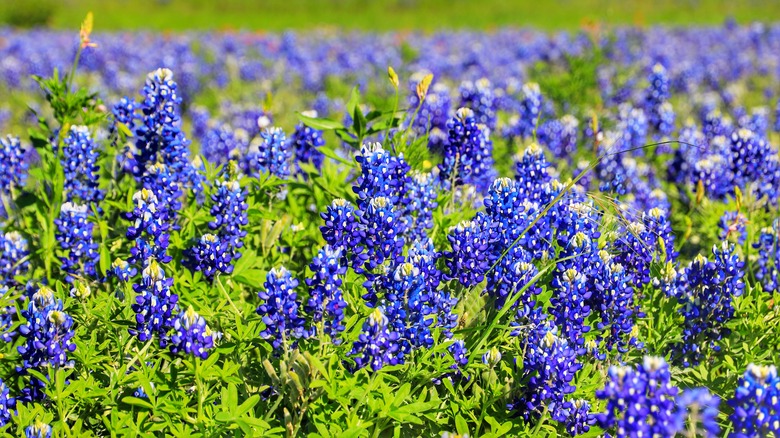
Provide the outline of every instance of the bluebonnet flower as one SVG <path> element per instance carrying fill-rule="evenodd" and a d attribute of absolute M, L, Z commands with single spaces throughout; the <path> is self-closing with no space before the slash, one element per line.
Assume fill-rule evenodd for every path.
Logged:
<path fill-rule="evenodd" d="M 447 237 L 451 245 L 452 249 L 443 254 L 448 271 L 445 275 L 445 279 L 458 279 L 463 286 L 470 287 L 482 282 L 493 260 L 490 248 L 492 243 L 498 238 L 488 216 L 481 212 L 472 220 L 464 221 L 451 228 Z"/>
<path fill-rule="evenodd" d="M 596 391 L 596 397 L 601 400 L 606 400 L 606 411 L 595 415 L 598 425 L 610 433 L 614 431 L 616 437 L 653 436 L 674 436 L 678 429 L 678 424 L 675 413 L 675 399 L 679 389 L 672 384 L 669 368 L 662 357 L 644 357 L 643 364 L 635 368 L 612 366 L 608 372 L 608 380 L 603 389 Z"/>
<path fill-rule="evenodd" d="M 178 212 L 181 207 L 181 198 L 183 193 L 180 189 L 180 185 L 177 181 L 177 176 L 172 173 L 172 169 L 161 162 L 155 163 L 147 163 L 146 169 L 141 177 L 142 184 L 144 188 L 151 191 L 156 197 L 158 202 L 157 207 L 164 210 L 166 219 L 172 227 L 176 227 L 175 223 Z"/>
<path fill-rule="evenodd" d="M 11 416 L 15 413 L 14 410 L 16 404 L 16 400 L 9 395 L 9 390 L 6 384 L 0 378 L 0 427 L 4 426 L 11 422 Z"/>
<path fill-rule="evenodd" d="M 662 138 L 667 137 L 673 133 L 675 126 L 675 121 L 676 117 L 674 109 L 670 102 L 664 102 L 658 106 L 657 118 L 654 126 L 658 135 L 656 136 Z M 659 145 L 656 152 L 663 153 L 671 152 L 671 148 L 667 145 Z"/>
<path fill-rule="evenodd" d="M 538 200 L 539 196 L 542 192 L 542 186 L 550 182 L 551 178 L 547 169 L 550 165 L 545 158 L 543 149 L 536 143 L 532 143 L 526 148 L 522 154 L 518 154 L 515 159 L 515 179 L 518 190 L 522 193 L 523 199 L 534 200 Z"/>
<path fill-rule="evenodd" d="M 120 258 L 117 258 L 112 262 L 111 269 L 108 271 L 107 276 L 109 275 L 117 278 L 119 281 L 124 282 L 130 281 L 137 273 L 137 269 L 126 261 Z"/>
<path fill-rule="evenodd" d="M 761 229 L 759 237 L 757 242 L 753 243 L 753 247 L 758 250 L 758 258 L 757 260 L 758 268 L 755 275 L 757 280 L 761 282 L 762 288 L 765 291 L 771 293 L 778 290 L 778 275 L 780 272 L 780 241 L 778 241 L 780 234 L 778 229 L 779 221 L 774 220 L 772 226 Z"/>
<path fill-rule="evenodd" d="M 0 299 L 4 300 L 9 304 L 8 306 L 0 307 L 0 339 L 4 342 L 12 342 L 16 335 L 16 332 L 11 329 L 14 322 L 14 317 L 16 314 L 16 308 L 11 301 L 10 303 L 11 298 L 8 286 L 0 286 Z"/>
<path fill-rule="evenodd" d="M 476 186 L 479 192 L 486 192 L 496 173 L 492 156 L 493 144 L 489 137 L 489 130 L 483 126 L 478 124 L 474 112 L 467 108 L 461 108 L 456 112 L 456 116 L 448 122 L 448 143 L 444 150 L 443 162 L 439 165 L 440 179 L 445 187 L 469 184 Z"/>
<path fill-rule="evenodd" d="M 565 402 L 565 407 L 560 415 L 565 415 L 565 419 L 563 422 L 569 435 L 576 436 L 588 432 L 596 420 L 595 415 L 590 413 L 590 405 L 588 401 L 582 399 L 578 399 L 571 402 Z"/>
<path fill-rule="evenodd" d="M 161 347 L 168 345 L 170 331 L 174 325 L 175 315 L 178 309 L 178 295 L 172 292 L 173 278 L 167 278 L 163 269 L 156 259 L 152 258 L 146 261 L 146 265 L 142 272 L 142 278 L 141 282 L 133 285 L 133 289 L 136 294 L 136 302 L 131 306 L 136 315 L 136 327 L 128 330 L 130 334 L 137 337 L 142 342 L 146 342 L 156 334 L 159 339 L 159 343 Z"/>
<path fill-rule="evenodd" d="M 373 371 L 377 371 L 387 365 L 395 365 L 403 363 L 403 356 L 400 352 L 399 333 L 391 330 L 388 319 L 385 315 L 382 307 L 377 307 L 369 316 L 363 324 L 362 331 L 349 353 L 355 362 L 355 368 L 359 369 L 370 366 Z"/>
<path fill-rule="evenodd" d="M 727 402 L 734 410 L 730 418 L 734 428 L 734 435 L 741 438 L 761 436 L 767 436 L 771 433 L 776 434 L 780 433 L 780 382 L 776 367 L 772 366 L 750 364 L 745 372 L 744 376 L 740 378 L 733 398 Z"/>
<path fill-rule="evenodd" d="M 450 116 L 452 102 L 450 96 L 450 90 L 445 84 L 437 82 L 431 86 L 415 119 L 413 125 L 419 134 L 423 134 L 430 131 L 435 128 L 441 130 L 445 130 L 447 121 Z M 419 103 L 419 99 L 415 91 L 410 94 L 410 111 L 414 111 L 417 107 Z M 417 83 L 413 85 L 416 87 Z M 431 149 L 435 151 L 438 149 Z"/>
<path fill-rule="evenodd" d="M 172 258 L 167 253 L 169 242 L 168 231 L 170 227 L 166 209 L 161 207 L 155 194 L 151 190 L 143 189 L 133 195 L 134 210 L 124 215 L 131 223 L 125 235 L 136 243 L 131 249 L 130 264 L 143 264 L 150 258 L 154 258 L 163 263 L 169 262 Z"/>
<path fill-rule="evenodd" d="M 502 358 L 502 355 L 499 349 L 494 346 L 483 354 L 482 359 L 483 364 L 487 365 L 492 368 L 493 368 L 499 364 Z"/>
<path fill-rule="evenodd" d="M 88 215 L 87 206 L 66 202 L 62 206 L 59 218 L 54 221 L 58 229 L 56 236 L 61 248 L 67 255 L 60 258 L 62 264 L 61 269 L 66 275 L 65 280 L 70 283 L 77 277 L 93 278 L 97 275 L 96 268 L 99 259 L 98 246 L 93 239 L 94 224 L 88 221 Z"/>
<path fill-rule="evenodd" d="M 405 196 L 407 188 L 412 184 L 411 178 L 408 174 L 411 167 L 404 160 L 403 155 L 396 157 L 385 151 L 380 143 L 367 143 L 362 145 L 360 155 L 356 157 L 361 169 L 361 173 L 352 191 L 358 195 L 357 203 L 359 208 L 365 209 L 371 198 L 382 197 L 389 199 L 392 204 L 400 207 L 405 205 L 410 201 Z"/>
<path fill-rule="evenodd" d="M 142 91 L 143 99 L 141 106 L 142 115 L 141 120 L 136 130 L 136 145 L 137 153 L 135 159 L 137 164 L 133 171 L 138 177 L 146 171 L 147 163 L 160 161 L 170 168 L 172 175 L 183 180 L 193 171 L 189 162 L 188 141 L 181 129 L 181 121 L 179 113 L 181 98 L 171 70 L 164 68 L 160 68 L 149 73 Z"/>
<path fill-rule="evenodd" d="M 593 292 L 590 298 L 590 304 L 595 313 L 599 315 L 600 320 L 595 326 L 602 334 L 603 344 L 608 351 L 615 349 L 620 353 L 627 352 L 629 346 L 640 348 L 644 345 L 635 338 L 635 320 L 644 316 L 634 298 L 634 289 L 631 284 L 632 278 L 625 270 L 623 266 L 617 263 L 612 263 L 610 254 L 603 250 L 598 252 L 602 261 L 597 270 L 593 279 Z"/>
<path fill-rule="evenodd" d="M 615 261 L 627 269 L 633 277 L 634 283 L 641 287 L 651 281 L 650 272 L 650 265 L 654 258 L 659 237 L 646 225 L 644 221 L 638 220 L 627 223 L 625 229 L 614 243 L 616 253 Z"/>
<path fill-rule="evenodd" d="M 98 154 L 97 147 L 91 137 L 87 126 L 73 125 L 63 140 L 63 157 L 62 162 L 65 175 L 65 190 L 68 201 L 87 204 L 99 202 L 103 198 L 103 194 L 98 188 L 98 173 L 99 168 L 97 164 Z"/>
<path fill-rule="evenodd" d="M 51 438 L 52 434 L 52 428 L 47 424 L 37 419 L 35 423 L 25 428 L 25 438 Z"/>
<path fill-rule="evenodd" d="M 533 136 L 537 128 L 542 105 L 542 98 L 539 85 L 532 82 L 522 85 L 517 118 L 510 122 L 514 134 L 524 138 L 529 138 Z"/>
<path fill-rule="evenodd" d="M 241 256 L 239 249 L 243 247 L 242 239 L 248 233 L 243 229 L 248 223 L 246 196 L 246 191 L 240 186 L 239 182 L 226 176 L 225 180 L 220 180 L 216 182 L 217 189 L 211 198 L 213 202 L 210 212 L 215 219 L 207 224 L 211 230 L 217 231 L 220 240 L 224 242 L 231 254 L 233 260 L 238 260 Z"/>
<path fill-rule="evenodd" d="M 436 179 L 431 173 L 422 173 L 414 171 L 407 183 L 406 196 L 409 202 L 406 206 L 406 216 L 410 219 L 407 229 L 412 238 L 424 239 L 427 235 L 427 231 L 433 228 L 433 212 L 438 205 L 437 200 Z"/>
<path fill-rule="evenodd" d="M 357 243 L 359 237 L 358 233 L 361 219 L 358 213 L 352 205 L 348 201 L 338 198 L 333 200 L 330 206 L 328 206 L 326 211 L 319 214 L 324 221 L 324 225 L 320 227 L 321 232 L 324 240 L 335 249 L 341 249 L 345 251 L 353 249 Z"/>
<path fill-rule="evenodd" d="M 268 173 L 283 179 L 290 177 L 290 163 L 293 152 L 290 144 L 283 130 L 277 127 L 271 127 L 262 131 L 260 135 L 263 141 L 259 145 L 255 145 L 253 149 L 248 153 L 242 166 L 246 174 L 252 176 L 257 176 L 261 173 Z"/>
<path fill-rule="evenodd" d="M 531 331 L 526 343 L 521 378 L 526 384 L 520 387 L 519 391 L 507 406 L 509 410 L 516 410 L 527 421 L 538 421 L 545 410 L 549 411 L 552 418 L 559 422 L 566 422 L 571 417 L 565 399 L 576 390 L 572 383 L 575 375 L 583 366 L 577 362 L 577 354 L 566 339 L 558 336 L 555 327 L 546 322 Z"/>
<path fill-rule="evenodd" d="M 718 341 L 731 332 L 725 325 L 733 317 L 735 311 L 732 304 L 733 298 L 742 294 L 745 285 L 742 279 L 744 275 L 743 268 L 744 264 L 735 253 L 734 246 L 724 241 L 719 249 L 716 244 L 712 250 L 715 261 L 710 261 L 701 255 L 697 256 L 684 271 L 678 288 L 677 299 L 681 306 L 679 312 L 684 316 L 683 339 L 675 348 L 675 359 L 680 361 L 684 366 L 695 365 L 704 357 L 707 347 L 719 352 Z"/>
<path fill-rule="evenodd" d="M 585 322 L 591 311 L 588 303 L 592 293 L 586 283 L 588 278 L 576 269 L 572 268 L 556 273 L 551 283 L 555 291 L 550 301 L 550 307 L 548 311 L 553 318 L 557 326 L 561 328 L 561 335 L 570 342 L 575 349 L 584 345 L 584 334 L 590 331 L 590 327 Z"/>
<path fill-rule="evenodd" d="M 16 276 L 22 275 L 29 270 L 30 263 L 28 259 L 29 253 L 28 241 L 17 230 L 5 233 L 0 233 L 0 285 L 12 287 L 17 285 Z"/>
<path fill-rule="evenodd" d="M 460 107 L 470 108 L 474 112 L 477 123 L 483 124 L 492 130 L 496 128 L 496 114 L 495 95 L 492 88 L 492 85 L 488 79 L 483 78 L 474 82 L 469 81 L 463 82 L 460 86 L 459 91 L 461 99 L 460 102 Z"/>
<path fill-rule="evenodd" d="M 296 127 L 291 139 L 297 168 L 300 174 L 299 163 L 311 163 L 319 170 L 322 166 L 325 156 L 319 149 L 325 144 L 322 131 L 312 128 L 300 122 Z M 316 118 L 317 114 L 316 111 L 306 111 L 302 113 L 305 116 Z"/>
<path fill-rule="evenodd" d="M 746 226 L 748 221 L 745 215 L 738 211 L 726 211 L 719 221 L 718 225 L 720 229 L 719 236 L 721 240 L 735 241 L 739 244 L 742 245 L 747 237 L 747 231 Z"/>
<path fill-rule="evenodd" d="M 134 132 L 136 120 L 138 119 L 137 111 L 139 107 L 138 103 L 130 97 L 124 96 L 113 106 L 111 112 L 113 116 L 109 128 L 110 135 L 116 134 L 119 130 L 118 126 L 120 123 L 126 127 L 129 132 Z"/>
<path fill-rule="evenodd" d="M 619 121 L 618 128 L 622 133 L 624 139 L 630 148 L 638 148 L 644 145 L 646 141 L 648 128 L 648 121 L 644 111 L 640 108 L 635 108 L 626 103 L 620 105 L 618 109 L 619 115 Z M 641 150 L 637 150 L 634 152 L 641 152 Z"/>
<path fill-rule="evenodd" d="M 311 278 L 306 279 L 306 283 L 309 288 L 309 298 L 304 308 L 312 317 L 313 322 L 318 323 L 324 320 L 324 332 L 333 339 L 334 343 L 338 343 L 337 335 L 345 329 L 343 324 L 344 310 L 347 305 L 341 290 L 342 278 L 346 273 L 347 269 L 342 263 L 343 257 L 341 248 L 334 248 L 326 244 L 311 261 L 310 268 L 313 274 Z M 322 318 L 327 313 L 327 319 Z"/>
<path fill-rule="evenodd" d="M 661 124 L 661 106 L 669 100 L 670 96 L 670 82 L 668 74 L 665 67 L 660 64 L 655 64 L 652 68 L 648 78 L 649 85 L 646 91 L 644 105 L 644 110 L 648 117 L 651 126 L 658 130 Z"/>
<path fill-rule="evenodd" d="M 74 335 L 72 318 L 63 311 L 63 305 L 61 300 L 55 298 L 52 290 L 42 285 L 33 295 L 26 310 L 22 310 L 21 315 L 27 321 L 19 327 L 19 334 L 26 339 L 24 343 L 17 348 L 22 358 L 22 366 L 17 366 L 17 372 L 32 368 L 40 371 L 50 365 L 54 367 L 62 367 L 69 364 L 68 353 L 75 351 L 76 345 L 72 339 Z"/>
<path fill-rule="evenodd" d="M 566 158 L 570 160 L 577 149 L 579 122 L 576 117 L 568 114 L 558 119 L 545 121 L 538 129 L 537 136 L 539 143 L 547 147 L 555 157 L 561 159 Z"/>
<path fill-rule="evenodd" d="M 170 348 L 173 353 L 183 352 L 202 359 L 207 359 L 210 350 L 214 347 L 215 340 L 220 336 L 208 327 L 204 318 L 199 315 L 190 305 L 185 312 L 180 313 L 173 323 L 173 333 L 170 338 Z"/>
<path fill-rule="evenodd" d="M 448 348 L 449 353 L 453 356 L 454 362 L 452 366 L 450 367 L 453 371 L 449 373 L 449 377 L 459 377 L 463 376 L 463 372 L 468 364 L 468 350 L 465 345 L 464 341 L 460 339 L 457 339 L 452 342 Z"/>
<path fill-rule="evenodd" d="M 709 438 L 713 438 L 719 436 L 720 428 L 718 424 L 718 416 L 719 412 L 718 407 L 720 400 L 717 396 L 713 396 L 706 388 L 695 388 L 686 390 L 675 400 L 678 407 L 677 415 L 680 428 L 684 427 L 686 421 L 689 425 L 688 430 L 695 431 L 696 436 L 704 436 Z"/>
<path fill-rule="evenodd" d="M 361 221 L 363 226 L 359 233 L 359 247 L 355 249 L 356 256 L 353 263 L 355 268 L 361 270 L 360 266 L 364 264 L 367 269 L 371 270 L 382 264 L 385 260 L 396 261 L 402 257 L 402 252 L 405 241 L 402 236 L 405 230 L 404 225 L 389 199 L 385 197 L 376 197 L 369 200 Z"/>
<path fill-rule="evenodd" d="M 185 251 L 185 257 L 184 264 L 189 268 L 193 270 L 202 272 L 205 277 L 210 280 L 219 272 L 230 274 L 233 270 L 232 262 L 233 258 L 232 252 L 227 242 L 219 237 L 209 233 L 202 236 L 194 246 Z"/>
<path fill-rule="evenodd" d="M 27 165 L 25 161 L 25 150 L 22 146 L 19 138 L 9 135 L 4 138 L 0 138 L 0 193 L 4 196 L 8 196 L 15 190 L 24 186 L 27 174 Z"/>
<path fill-rule="evenodd" d="M 776 154 L 767 143 L 765 139 L 761 138 L 751 131 L 746 129 L 739 129 L 731 134 L 730 139 L 730 169 L 734 179 L 732 185 L 736 185 L 740 187 L 744 187 L 760 178 L 763 165 L 771 155 Z"/>
<path fill-rule="evenodd" d="M 268 272 L 264 286 L 265 290 L 257 294 L 264 301 L 257 309 L 257 313 L 261 316 L 265 327 L 260 333 L 261 337 L 269 341 L 277 351 L 282 347 L 286 348 L 295 347 L 298 339 L 309 337 L 309 333 L 305 327 L 305 319 L 299 315 L 299 304 L 295 290 L 299 283 L 285 267 L 274 267 Z"/>
<path fill-rule="evenodd" d="M 241 155 L 246 152 L 249 146 L 249 139 L 247 133 L 242 130 L 234 130 L 227 125 L 223 124 L 212 128 L 207 131 L 202 141 L 201 152 L 206 160 L 214 164 L 223 165 L 227 164 L 229 160 L 240 158 Z"/>

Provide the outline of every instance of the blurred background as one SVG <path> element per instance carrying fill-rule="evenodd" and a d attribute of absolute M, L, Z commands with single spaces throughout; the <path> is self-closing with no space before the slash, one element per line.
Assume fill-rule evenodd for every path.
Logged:
<path fill-rule="evenodd" d="M 337 28 L 380 31 L 385 30 L 486 29 L 510 26 L 525 26 L 543 29 L 575 29 L 591 23 L 644 25 L 721 24 L 728 16 L 741 23 L 757 20 L 766 22 L 780 20 L 780 1 L 771 0 L 514 0 L 121 0 L 3 0 L 0 4 L 0 18 L 7 25 L 22 27 L 46 26 L 70 30 L 82 20 L 87 11 L 94 11 L 98 30 L 145 29 L 165 31 L 177 31 L 190 29 L 275 31 L 288 29 Z"/>

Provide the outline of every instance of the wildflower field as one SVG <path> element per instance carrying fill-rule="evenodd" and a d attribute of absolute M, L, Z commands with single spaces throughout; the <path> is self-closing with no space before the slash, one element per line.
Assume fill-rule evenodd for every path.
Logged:
<path fill-rule="evenodd" d="M 494 437 L 504 436 L 747 437 L 780 436 L 780 285 L 780 25 L 726 23 L 708 27 L 619 27 L 560 32 L 524 30 L 413 32 L 93 32 L 90 13 L 79 31 L 0 29 L 0 429 L 9 437 L 129 436 Z"/>

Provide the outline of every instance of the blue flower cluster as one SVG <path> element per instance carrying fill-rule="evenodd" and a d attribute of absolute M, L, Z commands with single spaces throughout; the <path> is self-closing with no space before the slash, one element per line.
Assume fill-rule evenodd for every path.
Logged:
<path fill-rule="evenodd" d="M 46 423 L 41 422 L 40 420 L 36 420 L 36 422 L 24 429 L 25 438 L 51 438 L 52 434 L 52 429 L 50 425 Z"/>
<path fill-rule="evenodd" d="M 550 150 L 554 157 L 561 159 L 568 159 L 570 161 L 577 149 L 579 125 L 578 119 L 574 115 L 567 114 L 558 119 L 548 120 L 541 124 L 537 132 L 537 138 L 540 144 Z"/>
<path fill-rule="evenodd" d="M 778 241 L 780 234 L 780 221 L 775 220 L 771 227 L 766 227 L 761 229 L 757 242 L 753 243 L 752 247 L 758 250 L 758 257 L 757 262 L 758 268 L 755 274 L 757 280 L 760 281 L 764 291 L 772 293 L 778 290 L 778 276 L 780 273 L 780 241 Z"/>
<path fill-rule="evenodd" d="M 242 165 L 245 173 L 250 176 L 256 177 L 263 173 L 268 173 L 283 179 L 290 177 L 290 162 L 293 156 L 293 151 L 284 131 L 280 128 L 276 127 L 271 127 L 262 131 L 260 135 L 263 141 L 259 144 L 252 146 L 246 156 Z"/>
<path fill-rule="evenodd" d="M 317 170 L 321 169 L 325 157 L 319 148 L 325 145 L 322 131 L 312 128 L 300 122 L 296 127 L 291 139 L 292 146 L 298 173 L 301 173 L 300 163 L 311 163 Z M 304 116 L 317 118 L 317 111 L 306 111 L 302 113 Z"/>
<path fill-rule="evenodd" d="M 88 206 L 67 202 L 62 205 L 60 216 L 53 222 L 57 227 L 56 237 L 60 244 L 61 248 L 67 255 L 60 258 L 61 262 L 61 269 L 65 274 L 66 282 L 72 282 L 77 278 L 95 278 L 97 274 L 96 265 L 99 261 L 98 246 L 93 239 L 94 224 L 89 221 Z"/>
<path fill-rule="evenodd" d="M 19 334 L 25 338 L 25 342 L 17 347 L 22 359 L 22 365 L 17 367 L 17 373 L 23 373 L 27 370 L 32 369 L 41 372 L 45 372 L 47 367 L 63 367 L 69 365 L 68 354 L 76 350 L 76 345 L 73 341 L 73 319 L 63 309 L 63 304 L 61 300 L 55 298 L 53 291 L 45 286 L 40 286 L 30 299 L 26 310 L 22 310 L 21 315 L 26 322 L 19 327 Z M 33 400 L 40 400 L 44 395 L 40 390 L 45 384 L 34 377 L 30 377 L 30 386 L 23 391 L 26 398 Z"/>
<path fill-rule="evenodd" d="M 456 116 L 447 123 L 448 133 L 448 142 L 444 149 L 443 161 L 439 166 L 439 173 L 440 179 L 445 187 L 453 187 L 464 184 L 470 184 L 475 186 L 479 192 L 485 193 L 496 175 L 492 154 L 493 144 L 489 137 L 489 128 L 477 123 L 477 119 L 474 111 L 467 108 L 461 108 L 456 111 Z"/>
<path fill-rule="evenodd" d="M 0 138 L 0 195 L 6 197 L 11 195 L 12 191 L 20 188 L 24 186 L 26 179 L 26 174 L 27 165 L 24 158 L 25 150 L 22 146 L 19 138 L 9 135 L 4 138 Z"/>
<path fill-rule="evenodd" d="M 202 359 L 207 359 L 209 350 L 214 347 L 215 340 L 219 338 L 221 335 L 212 331 L 207 325 L 205 319 L 198 314 L 190 305 L 185 312 L 180 313 L 173 325 L 173 333 L 170 338 L 170 348 L 173 353 L 185 352 L 186 353 Z"/>
<path fill-rule="evenodd" d="M 460 97 L 460 107 L 470 108 L 473 111 L 476 122 L 485 125 L 491 130 L 495 130 L 497 121 L 495 96 L 491 82 L 485 78 L 475 81 L 477 82 L 466 81 L 461 84 L 459 89 Z"/>
<path fill-rule="evenodd" d="M 519 100 L 516 104 L 516 114 L 511 119 L 504 135 L 508 137 L 519 137 L 525 139 L 532 138 L 537 131 L 539 121 L 542 109 L 542 97 L 539 85 L 530 81 L 522 86 Z"/>
<path fill-rule="evenodd" d="M 25 274 L 29 269 L 30 263 L 28 259 L 29 253 L 28 241 L 17 230 L 5 233 L 0 232 L 0 286 L 13 287 L 19 284 L 14 277 Z"/>
<path fill-rule="evenodd" d="M 16 400 L 9 395 L 9 390 L 5 382 L 0 379 L 0 427 L 4 426 L 11 422 L 11 417 L 14 413 L 14 409 L 16 404 Z"/>
<path fill-rule="evenodd" d="M 775 435 L 780 434 L 780 378 L 774 365 L 765 366 L 750 364 L 745 372 L 744 376 L 740 378 L 733 398 L 727 402 L 734 410 L 730 418 L 734 426 L 734 435 L 741 438 Z"/>
<path fill-rule="evenodd" d="M 683 339 L 675 348 L 675 359 L 685 366 L 698 364 L 705 357 L 707 348 L 719 351 L 718 341 L 729 334 L 729 329 L 725 325 L 734 315 L 733 299 L 741 295 L 745 286 L 743 281 L 744 271 L 744 262 L 740 261 L 733 245 L 723 241 L 722 247 L 714 246 L 712 252 L 715 260 L 711 261 L 700 255 L 695 258 L 677 279 L 678 283 L 676 297 L 681 306 L 679 312 L 684 316 Z"/>
<path fill-rule="evenodd" d="M 72 125 L 63 141 L 62 162 L 65 178 L 64 188 L 67 201 L 81 203 L 88 205 L 99 202 L 103 197 L 103 193 L 98 189 L 98 174 L 99 166 L 97 165 L 98 151 L 96 144 L 92 139 L 88 127 L 79 125 Z"/>
<path fill-rule="evenodd" d="M 345 328 L 343 324 L 344 316 L 344 310 L 347 305 L 341 290 L 342 280 L 347 271 L 347 267 L 342 264 L 343 257 L 341 248 L 334 248 L 326 244 L 311 261 L 310 268 L 313 274 L 311 278 L 306 279 L 306 283 L 309 288 L 309 298 L 304 308 L 312 317 L 312 321 L 316 324 L 322 322 L 324 326 L 323 330 L 335 343 L 339 343 L 338 336 Z M 328 317 L 323 321 L 325 313 Z"/>
<path fill-rule="evenodd" d="M 526 341 L 521 380 L 525 383 L 516 398 L 507 406 L 509 410 L 516 410 L 528 421 L 537 421 L 546 410 L 555 421 L 568 423 L 568 427 L 574 429 L 584 429 L 593 423 L 591 415 L 587 411 L 577 413 L 582 407 L 577 408 L 571 401 L 567 401 L 568 396 L 576 389 L 572 382 L 577 371 L 583 367 L 577 360 L 577 353 L 565 338 L 559 337 L 554 325 L 544 322 L 532 330 Z M 574 419 L 579 420 L 578 424 L 573 423 Z"/>
<path fill-rule="evenodd" d="M 596 391 L 596 398 L 606 401 L 606 412 L 595 414 L 598 426 L 610 432 L 614 431 L 616 437 L 655 436 L 674 436 L 679 429 L 679 423 L 675 403 L 679 389 L 671 383 L 670 369 L 662 357 L 645 357 L 643 364 L 636 368 L 612 366 L 608 372 L 608 379 L 604 388 Z"/>
<path fill-rule="evenodd" d="M 262 338 L 268 340 L 276 351 L 293 348 L 297 345 L 297 340 L 311 335 L 310 330 L 306 328 L 306 321 L 299 313 L 300 304 L 297 299 L 297 294 L 295 290 L 299 283 L 286 268 L 280 266 L 272 269 L 268 272 L 264 286 L 265 290 L 258 293 L 259 298 L 264 302 L 257 308 L 257 312 L 262 318 L 264 329 L 259 333 Z"/>

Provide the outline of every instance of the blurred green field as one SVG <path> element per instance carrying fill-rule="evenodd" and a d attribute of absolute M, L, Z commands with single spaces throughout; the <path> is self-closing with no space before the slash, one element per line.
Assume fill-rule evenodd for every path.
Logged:
<path fill-rule="evenodd" d="M 649 25 L 654 24 L 684 25 L 721 24 L 726 17 L 733 17 L 739 22 L 780 20 L 780 2 L 775 0 L 622 0 L 335 0 L 42 0 L 5 0 L 0 3 L 0 16 L 5 23 L 19 26 L 44 25 L 64 29 L 73 29 L 90 9 L 95 15 L 96 30 L 133 29 L 149 29 L 167 31 L 198 29 L 276 31 L 286 29 L 304 29 L 333 27 L 364 30 L 429 30 L 453 28 L 489 29 L 504 26 L 528 26 L 543 29 L 575 29 L 586 23 Z"/>

